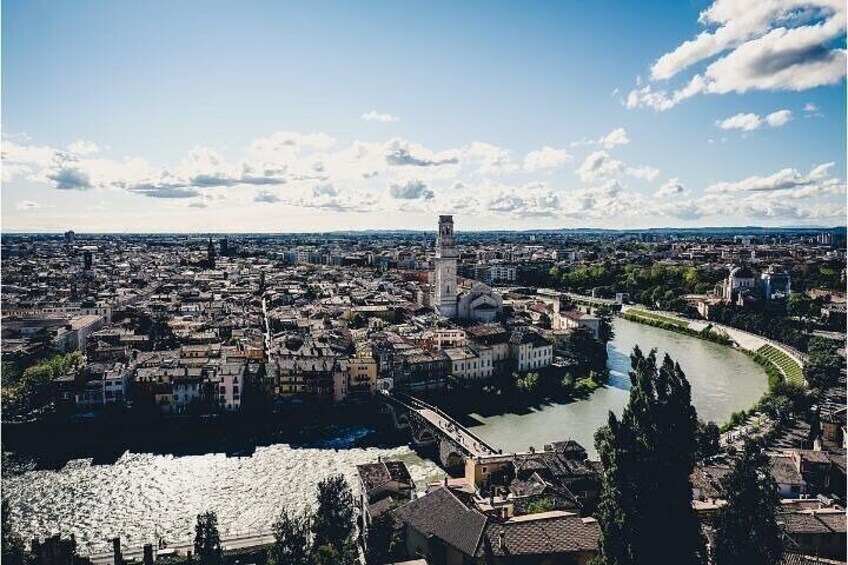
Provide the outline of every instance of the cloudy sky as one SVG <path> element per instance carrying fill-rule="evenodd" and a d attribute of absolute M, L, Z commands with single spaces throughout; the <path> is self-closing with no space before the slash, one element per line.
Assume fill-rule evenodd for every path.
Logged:
<path fill-rule="evenodd" d="M 455 213 L 458 229 L 755 225 L 845 225 L 846 11 L 844 0 L 720 0 L 585 2 L 354 2 L 76 1 L 3 0 L 2 7 L 2 230 L 7 231 L 309 231 L 386 228 L 434 228 L 436 213 Z"/>

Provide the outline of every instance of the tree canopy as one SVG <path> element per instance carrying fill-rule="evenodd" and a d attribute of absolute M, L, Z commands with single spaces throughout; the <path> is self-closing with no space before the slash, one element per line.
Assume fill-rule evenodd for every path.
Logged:
<path fill-rule="evenodd" d="M 691 403 L 690 386 L 681 368 L 667 354 L 658 367 L 655 350 L 646 355 L 636 346 L 631 357 L 631 388 L 629 402 L 619 420 L 611 411 L 608 425 L 596 432 L 596 445 L 604 468 L 598 517 L 601 533 L 597 563 L 601 565 L 636 565 L 648 563 L 669 563 L 692 565 L 705 563 L 705 547 L 698 520 L 692 509 L 692 489 L 689 477 L 693 469 L 697 450 L 697 415 Z"/>
<path fill-rule="evenodd" d="M 741 563 L 752 565 L 774 565 L 780 561 L 782 549 L 780 528 L 776 520 L 776 512 L 779 501 L 776 484 L 769 470 L 769 461 L 761 445 L 755 442 L 749 442 L 731 471 L 721 481 L 727 505 L 719 510 L 715 523 L 715 538 L 713 550 L 714 565 L 730 565 Z"/>
<path fill-rule="evenodd" d="M 354 502 L 352 492 L 344 477 L 340 474 L 336 474 L 320 481 L 318 485 L 318 508 L 312 521 L 313 545 L 317 555 L 329 555 L 328 551 L 318 552 L 323 546 L 327 546 L 334 551 L 339 563 L 347 562 L 352 549 L 354 526 Z"/>
<path fill-rule="evenodd" d="M 208 511 L 197 516 L 195 530 L 194 551 L 196 557 L 201 565 L 218 565 L 223 563 L 223 553 L 218 526 L 218 520 L 215 512 Z"/>

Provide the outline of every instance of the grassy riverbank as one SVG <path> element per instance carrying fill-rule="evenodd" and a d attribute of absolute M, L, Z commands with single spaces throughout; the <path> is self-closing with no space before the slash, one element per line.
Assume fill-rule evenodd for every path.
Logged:
<path fill-rule="evenodd" d="M 721 427 L 722 432 L 741 425 L 752 413 L 763 412 L 778 423 L 784 421 L 803 410 L 808 402 L 804 385 L 804 372 L 802 367 L 792 358 L 776 347 L 767 344 L 754 351 L 738 348 L 762 367 L 768 378 L 768 389 L 755 405 L 748 409 L 735 412 Z M 700 331 L 693 330 L 686 321 L 643 310 L 630 309 L 620 314 L 624 319 L 728 346 L 734 346 L 734 341 L 724 334 L 714 331 L 709 325 Z"/>

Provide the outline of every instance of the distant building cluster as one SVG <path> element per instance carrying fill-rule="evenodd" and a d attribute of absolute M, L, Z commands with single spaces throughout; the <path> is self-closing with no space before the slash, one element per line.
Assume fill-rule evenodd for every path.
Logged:
<path fill-rule="evenodd" d="M 83 236 L 70 231 L 60 238 L 30 236 L 4 241 L 3 359 L 25 367 L 56 353 L 84 352 L 86 365 L 56 379 L 54 391 L 57 408 L 90 414 L 110 405 L 155 406 L 162 414 L 175 415 L 214 411 L 239 411 L 254 398 L 281 402 L 309 399 L 338 402 L 368 398 L 383 388 L 414 392 L 444 389 L 451 380 L 480 381 L 515 372 L 541 371 L 557 363 L 557 344 L 572 331 L 586 331 L 598 338 L 598 318 L 577 309 L 557 293 L 514 285 L 520 264 L 533 265 L 528 259 L 545 252 L 543 246 L 484 247 L 471 253 L 456 242 L 452 216 L 440 216 L 435 247 L 420 239 L 400 244 L 393 238 L 365 245 L 360 239 L 306 237 L 302 239 L 255 238 L 232 243 L 229 238 L 170 236 Z M 500 286 L 460 275 L 460 270 L 492 282 L 512 283 Z"/>

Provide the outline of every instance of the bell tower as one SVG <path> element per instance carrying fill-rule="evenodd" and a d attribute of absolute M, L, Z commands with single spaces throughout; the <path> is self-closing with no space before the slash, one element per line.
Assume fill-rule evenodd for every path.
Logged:
<path fill-rule="evenodd" d="M 438 313 L 448 318 L 455 318 L 457 314 L 457 254 L 454 241 L 454 230 L 453 217 L 449 215 L 440 215 L 438 235 L 436 243 L 435 268 L 435 289 L 434 306 Z"/>

